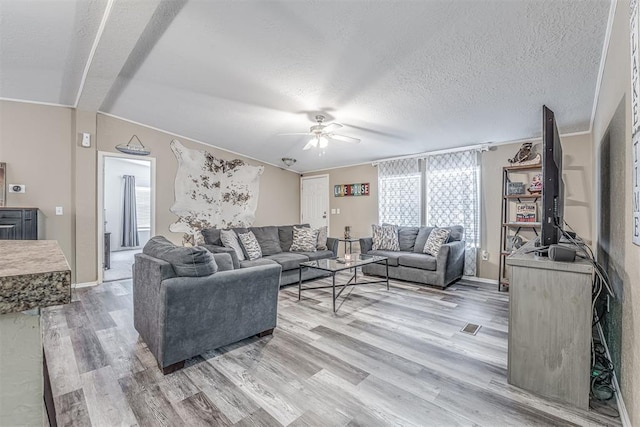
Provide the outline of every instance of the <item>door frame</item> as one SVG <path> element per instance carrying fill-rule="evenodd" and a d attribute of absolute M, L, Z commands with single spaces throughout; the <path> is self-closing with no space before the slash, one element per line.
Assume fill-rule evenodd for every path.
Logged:
<path fill-rule="evenodd" d="M 104 277 L 104 270 L 103 268 L 104 260 L 104 168 L 106 158 L 122 158 L 132 160 L 142 160 L 150 162 L 150 185 L 151 183 L 150 196 L 151 219 L 150 234 L 151 238 L 155 235 L 156 225 L 156 157 L 147 157 L 141 158 L 129 155 L 111 152 L 98 151 L 97 180 L 98 185 L 97 192 L 97 271 L 97 284 L 103 283 Z"/>
<path fill-rule="evenodd" d="M 330 220 L 331 216 L 330 199 L 330 174 L 320 174 L 318 175 L 306 176 L 300 176 L 300 223 L 303 223 L 302 213 L 303 209 L 303 184 L 304 180 L 307 180 L 321 178 L 326 178 L 327 186 L 326 190 L 327 210 L 327 230 L 330 230 Z"/>

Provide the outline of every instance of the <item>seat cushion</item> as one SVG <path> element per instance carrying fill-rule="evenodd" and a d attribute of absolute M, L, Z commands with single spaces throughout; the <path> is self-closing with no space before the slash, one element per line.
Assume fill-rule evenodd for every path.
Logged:
<path fill-rule="evenodd" d="M 398 233 L 399 245 L 400 251 L 407 251 L 411 252 L 414 251 L 415 244 L 418 233 L 419 233 L 420 227 L 398 227 Z"/>
<path fill-rule="evenodd" d="M 378 250 L 372 250 L 368 252 L 369 255 L 373 255 L 384 256 L 388 258 L 388 266 L 399 266 L 399 257 L 407 252 L 392 251 Z"/>
<path fill-rule="evenodd" d="M 202 247 L 185 247 L 177 246 L 162 236 L 154 236 L 145 245 L 142 252 L 146 255 L 165 261 L 171 264 L 175 272 L 178 276 L 191 277 L 198 277 L 207 276 L 215 273 L 218 269 L 217 265 L 213 256 L 208 250 Z"/>
<path fill-rule="evenodd" d="M 281 253 L 283 250 L 280 245 L 279 233 L 278 232 L 278 227 L 274 226 L 266 226 L 262 227 L 250 227 L 249 230 L 253 232 L 261 248 L 262 255 L 265 256 Z"/>
<path fill-rule="evenodd" d="M 326 259 L 334 257 L 334 253 L 330 250 L 317 250 L 319 251 L 311 252 L 295 252 L 298 254 L 304 255 L 308 257 L 310 261 L 313 261 L 322 259 Z"/>
<path fill-rule="evenodd" d="M 299 268 L 299 263 L 309 261 L 309 257 L 306 256 L 299 253 L 287 252 L 282 252 L 282 253 L 271 255 L 264 258 L 270 260 L 274 261 L 281 265 L 283 271 Z"/>
<path fill-rule="evenodd" d="M 398 259 L 399 265 L 433 271 L 437 271 L 437 265 L 436 258 L 430 255 L 424 254 L 410 253 L 406 253 L 401 255 Z"/>
<path fill-rule="evenodd" d="M 278 264 L 278 263 L 272 260 L 265 258 L 257 258 L 259 259 L 251 260 L 245 260 L 240 262 L 240 268 L 246 268 L 258 266 L 271 265 Z"/>
<path fill-rule="evenodd" d="M 413 251 L 415 253 L 423 253 L 424 247 L 429 236 L 434 227 L 420 227 L 415 243 Z"/>

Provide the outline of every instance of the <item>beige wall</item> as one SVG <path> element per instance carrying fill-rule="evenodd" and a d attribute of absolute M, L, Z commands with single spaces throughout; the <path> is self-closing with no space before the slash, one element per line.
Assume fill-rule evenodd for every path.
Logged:
<path fill-rule="evenodd" d="M 358 238 L 372 235 L 370 225 L 378 223 L 377 206 L 377 168 L 368 164 L 351 167 L 340 168 L 306 174 L 305 176 L 328 174 L 330 178 L 330 209 L 340 208 L 341 214 L 331 215 L 330 235 L 335 237 L 342 236 L 345 224 L 352 226 L 352 235 Z M 502 167 L 508 165 L 508 161 L 517 151 L 521 144 L 516 143 L 497 146 L 486 152 L 482 152 L 481 165 L 482 172 L 481 183 L 481 233 L 480 240 L 481 250 L 489 251 L 489 259 L 485 261 L 479 260 L 478 276 L 482 278 L 497 280 L 498 276 L 500 238 L 502 177 Z M 591 137 L 589 134 L 562 138 L 563 154 L 563 172 L 566 198 L 565 211 L 565 220 L 589 243 L 592 239 L 593 204 L 592 195 L 592 156 Z M 371 195 L 367 197 L 332 197 L 333 185 L 338 184 L 359 183 L 368 181 L 371 185 Z"/>
<path fill-rule="evenodd" d="M 340 214 L 330 214 L 330 223 L 329 236 L 342 238 L 344 234 L 344 226 L 351 226 L 351 237 L 356 238 L 371 236 L 371 224 L 378 224 L 377 191 L 377 168 L 369 164 L 358 166 L 334 169 L 306 174 L 303 176 L 309 176 L 325 174 L 329 174 L 330 209 L 340 209 Z M 334 197 L 333 192 L 334 185 L 343 184 L 352 184 L 355 183 L 370 183 L 370 196 Z M 339 253 L 343 253 L 345 244 L 339 244 Z M 358 243 L 353 243 L 353 251 L 359 250 Z"/>
<path fill-rule="evenodd" d="M 612 122 L 613 117 L 619 105 L 623 105 L 625 109 L 624 139 L 626 143 L 624 155 L 624 164 L 616 165 L 624 170 L 624 182 L 612 182 L 612 187 L 623 189 L 624 205 L 617 207 L 612 217 L 616 227 L 622 227 L 623 241 L 612 243 L 621 246 L 616 252 L 622 253 L 623 259 L 612 260 L 623 269 L 618 272 L 623 281 L 623 294 L 618 296 L 621 307 L 621 319 L 619 319 L 621 330 L 619 378 L 622 393 L 632 425 L 640 425 L 640 247 L 632 244 L 632 199 L 631 178 L 632 174 L 630 92 L 629 1 L 616 1 L 616 11 L 597 104 L 593 127 L 594 154 L 599 171 L 601 144 Z M 595 180 L 595 190 L 599 189 L 599 176 Z M 597 198 L 596 209 L 600 204 L 600 197 Z M 595 229 L 598 230 L 598 224 L 594 224 Z"/>
<path fill-rule="evenodd" d="M 565 185 L 565 209 L 564 220 L 588 243 L 592 242 L 593 206 L 592 183 L 593 176 L 592 141 L 590 134 L 561 138 L 563 153 L 563 177 Z M 508 165 L 508 159 L 514 156 L 521 144 L 517 143 L 497 146 L 487 152 L 483 152 L 481 167 L 482 172 L 481 221 L 481 250 L 489 251 L 489 259 L 485 261 L 479 260 L 479 277 L 497 280 L 499 263 L 502 191 L 502 168 Z M 526 176 L 522 175 L 523 183 L 533 174 Z M 561 116 L 557 119 L 561 125 Z M 540 144 L 540 140 L 533 143 Z"/>
<path fill-rule="evenodd" d="M 108 116 L 98 114 L 98 123 L 97 127 L 98 139 L 97 147 L 99 151 L 118 153 L 114 147 L 119 144 L 128 142 L 133 134 L 137 135 L 145 146 L 151 151 L 150 157 L 156 158 L 156 234 L 160 234 L 179 244 L 182 240 L 182 234 L 169 231 L 169 226 L 178 219 L 169 209 L 174 204 L 174 184 L 177 167 L 177 161 L 169 146 L 172 139 L 176 138 L 186 147 L 192 149 L 203 149 L 218 157 L 229 160 L 239 158 L 253 165 L 264 165 L 265 169 L 260 179 L 260 190 L 255 225 L 272 225 L 298 223 L 300 214 L 299 187 L 299 175 L 292 172 L 243 157 L 189 140 Z"/>
<path fill-rule="evenodd" d="M 38 105 L 6 101 L 0 101 L 0 162 L 7 162 L 7 184 L 26 184 L 26 193 L 7 193 L 6 205 L 16 207 L 37 207 L 42 220 L 40 232 L 41 238 L 58 241 L 73 271 L 75 264 L 75 257 L 73 231 L 74 209 L 72 189 L 73 172 L 71 136 L 73 111 L 69 108 Z M 61 217 L 55 215 L 55 206 L 62 206 L 64 213 Z"/>
<path fill-rule="evenodd" d="M 111 117 L 67 108 L 6 101 L 0 101 L 0 162 L 7 162 L 7 183 L 26 184 L 27 194 L 7 194 L 7 206 L 30 206 L 39 207 L 43 220 L 43 238 L 58 241 L 72 269 L 74 282 L 79 284 L 97 281 L 97 151 L 118 153 L 114 147 L 129 140 L 135 133 L 152 152 L 151 157 L 156 157 L 156 233 L 164 235 L 176 243 L 182 242 L 182 235 L 170 232 L 168 227 L 177 218 L 169 210 L 174 200 L 174 184 L 177 162 L 169 147 L 172 135 Z M 260 192 L 255 225 L 286 224 L 299 222 L 299 174 L 266 164 L 260 183 Z M 204 149 L 221 158 L 230 159 L 240 158 L 254 165 L 264 165 L 259 162 L 189 140 L 178 138 L 187 148 Z M 81 132 L 91 132 L 92 145 L 89 149 L 80 146 Z M 55 206 L 63 206 L 64 216 L 55 216 Z"/>

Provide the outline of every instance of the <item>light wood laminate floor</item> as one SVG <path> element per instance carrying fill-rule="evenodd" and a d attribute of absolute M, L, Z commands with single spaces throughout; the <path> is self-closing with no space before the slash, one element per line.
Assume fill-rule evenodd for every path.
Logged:
<path fill-rule="evenodd" d="M 297 302 L 297 286 L 280 290 L 278 326 L 272 336 L 249 339 L 190 359 L 184 369 L 164 377 L 153 358 L 133 327 L 131 281 L 106 283 L 92 288 L 75 290 L 72 304 L 43 310 L 44 344 L 59 425 L 97 426 L 138 425 L 339 426 L 416 425 L 420 426 L 479 425 L 618 425 L 618 421 L 536 397 L 506 382 L 508 294 L 495 291 L 495 286 L 460 281 L 444 291 L 392 280 L 390 292 L 381 284 L 351 288 L 346 299 L 340 298 L 338 314 L 332 314 L 330 289 L 303 292 L 303 301 Z M 475 337 L 459 332 L 467 321 L 483 325 Z"/>

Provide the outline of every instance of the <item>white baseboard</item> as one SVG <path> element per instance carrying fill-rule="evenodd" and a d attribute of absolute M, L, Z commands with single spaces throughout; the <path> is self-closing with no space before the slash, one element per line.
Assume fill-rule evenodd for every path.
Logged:
<path fill-rule="evenodd" d="M 76 283 L 71 285 L 71 286 L 73 289 L 90 287 L 95 286 L 99 283 L 96 281 L 94 281 L 92 282 Z"/>
<path fill-rule="evenodd" d="M 462 279 L 474 281 L 491 284 L 497 285 L 498 281 L 495 279 L 491 279 L 483 278 L 472 276 L 463 276 Z"/>
<path fill-rule="evenodd" d="M 615 371 L 613 373 L 613 385 L 616 397 L 620 419 L 623 427 L 632 427 L 630 419 L 624 403 L 620 388 Z M 605 349 L 608 359 L 612 360 L 604 335 L 602 328 L 600 323 L 598 323 L 597 328 L 600 339 Z"/>

